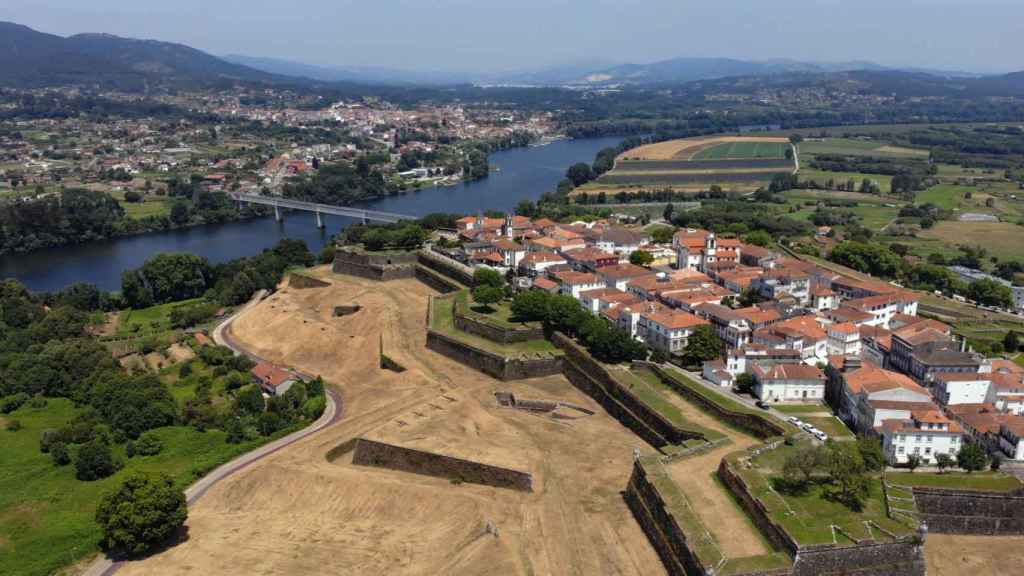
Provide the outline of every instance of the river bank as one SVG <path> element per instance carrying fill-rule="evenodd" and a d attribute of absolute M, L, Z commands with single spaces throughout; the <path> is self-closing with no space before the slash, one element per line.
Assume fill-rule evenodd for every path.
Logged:
<path fill-rule="evenodd" d="M 354 222 L 352 218 L 324 216 L 326 228 L 318 230 L 313 213 L 287 213 L 281 223 L 270 216 L 229 223 L 207 225 L 163 232 L 156 232 L 82 244 L 45 249 L 25 254 L 0 255 L 0 277 L 16 278 L 34 291 L 54 291 L 76 282 L 90 282 L 105 290 L 120 290 L 121 272 L 138 267 L 149 257 L 160 252 L 188 252 L 203 256 L 215 263 L 255 254 L 274 245 L 283 237 L 304 240 L 312 251 L 317 252 L 331 236 Z M 364 203 L 360 207 L 421 217 L 433 212 L 473 214 L 487 210 L 512 211 L 520 200 L 537 200 L 544 192 L 553 191 L 569 166 L 576 162 L 592 162 L 599 149 L 616 145 L 621 138 L 597 138 L 573 140 L 559 140 L 543 146 L 508 149 L 491 154 L 489 163 L 499 168 L 484 179 L 441 187 L 429 187 Z"/>

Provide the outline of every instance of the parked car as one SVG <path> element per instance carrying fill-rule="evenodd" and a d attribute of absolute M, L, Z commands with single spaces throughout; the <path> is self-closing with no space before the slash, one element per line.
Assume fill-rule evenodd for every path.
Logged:
<path fill-rule="evenodd" d="M 828 435 L 823 432 L 819 430 L 816 430 L 813 434 L 817 439 L 823 442 L 827 441 L 829 437 L 828 436 Z"/>
<path fill-rule="evenodd" d="M 809 432 L 811 432 L 816 428 L 811 424 L 807 423 L 803 423 L 801 426 L 802 429 Z"/>
<path fill-rule="evenodd" d="M 795 416 L 791 416 L 787 418 L 787 421 L 794 425 L 799 427 L 803 424 L 801 420 Z"/>
<path fill-rule="evenodd" d="M 755 404 L 760 408 L 764 410 L 769 410 L 769 407 L 767 403 L 766 404 L 763 400 L 758 400 Z"/>

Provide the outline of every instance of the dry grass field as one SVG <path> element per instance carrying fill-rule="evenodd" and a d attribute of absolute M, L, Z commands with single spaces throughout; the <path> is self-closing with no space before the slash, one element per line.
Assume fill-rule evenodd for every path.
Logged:
<path fill-rule="evenodd" d="M 1024 254 L 1024 227 L 1015 224 L 1004 222 L 973 222 L 943 221 L 938 223 L 932 228 L 919 232 L 920 237 L 939 240 L 951 246 L 955 246 L 963 244 L 984 247 L 991 254 L 1006 260 L 1020 260 Z"/>
<path fill-rule="evenodd" d="M 319 374 L 339 390 L 345 402 L 340 422 L 256 463 L 213 487 L 190 511 L 187 540 L 146 560 L 125 565 L 120 575 L 337 574 L 519 574 L 660 574 L 665 570 L 621 497 L 631 470 L 633 449 L 652 450 L 560 376 L 504 384 L 425 349 L 426 298 L 435 292 L 413 279 L 382 283 L 336 275 L 322 267 L 313 273 L 331 282 L 329 287 L 298 290 L 286 286 L 235 321 L 231 331 L 238 342 L 265 358 Z M 329 462 L 325 456 L 331 449 L 360 436 L 532 472 L 535 492 L 524 493 L 351 464 L 351 453 Z M 564 400 L 596 410 L 594 415 L 558 420 L 496 405 L 495 391 L 511 391 L 523 398 Z M 408 369 L 400 374 L 378 368 L 381 337 L 387 354 Z M 357 314 L 334 319 L 333 305 L 354 301 L 364 306 Z M 498 527 L 498 537 L 485 532 L 487 522 Z"/>
<path fill-rule="evenodd" d="M 1024 544 L 1024 537 L 1000 537 L 929 534 L 925 546 L 928 576 L 971 576 L 994 575 L 1014 575 L 1024 573 L 1024 556 L 1021 552 L 1021 548 Z"/>
<path fill-rule="evenodd" d="M 618 156 L 617 160 L 631 159 L 638 160 L 663 160 L 680 159 L 689 160 L 703 150 L 723 143 L 744 142 L 765 142 L 788 143 L 788 138 L 779 137 L 747 136 L 723 136 L 717 137 L 673 140 L 645 145 L 624 152 Z"/>

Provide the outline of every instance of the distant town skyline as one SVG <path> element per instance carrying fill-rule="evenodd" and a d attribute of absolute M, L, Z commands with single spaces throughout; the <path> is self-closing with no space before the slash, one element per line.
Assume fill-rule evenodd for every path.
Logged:
<path fill-rule="evenodd" d="M 1023 70 L 1024 35 L 1019 34 L 1024 15 L 1024 3 L 1017 0 L 813 0 L 786 3 L 747 0 L 707 3 L 682 0 L 650 0 L 640 3 L 605 0 L 521 0 L 515 3 L 463 0 L 379 0 L 371 3 L 348 0 L 312 0 L 291 4 L 236 0 L 179 0 L 173 3 L 115 0 L 6 0 L 0 8 L 0 19 L 24 24 L 41 31 L 61 35 L 96 32 L 182 43 L 217 55 L 236 54 L 283 59 L 324 66 L 376 66 L 408 70 L 482 73 L 529 70 L 588 61 L 645 63 L 680 57 L 725 57 L 749 60 L 787 59 L 816 62 L 863 60 L 894 67 L 912 67 L 992 73 Z"/>

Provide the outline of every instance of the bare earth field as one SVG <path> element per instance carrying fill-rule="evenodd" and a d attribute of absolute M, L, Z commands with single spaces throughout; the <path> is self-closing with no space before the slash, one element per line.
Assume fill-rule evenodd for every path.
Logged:
<path fill-rule="evenodd" d="M 732 442 L 702 454 L 680 460 L 665 467 L 671 477 L 685 494 L 692 507 L 719 543 L 722 553 L 728 558 L 739 558 L 766 554 L 771 552 L 749 517 L 741 510 L 724 487 L 715 480 L 715 473 L 724 455 L 759 444 L 758 440 L 728 427 L 696 406 L 672 393 L 668 398 L 680 411 L 685 418 L 699 425 L 725 434 Z"/>
<path fill-rule="evenodd" d="M 1024 555 L 1020 552 L 1024 543 L 1024 537 L 999 537 L 928 534 L 925 551 L 929 576 L 971 576 L 994 575 L 1012 575 L 1024 573 Z"/>
<path fill-rule="evenodd" d="M 789 139 L 780 137 L 748 136 L 725 136 L 719 137 L 673 140 L 645 145 L 624 152 L 618 156 L 616 160 L 626 159 L 647 160 L 691 159 L 699 152 L 705 149 L 718 144 L 736 142 L 771 142 L 786 143 Z"/>
<path fill-rule="evenodd" d="M 343 417 L 338 423 L 256 463 L 214 486 L 190 511 L 187 541 L 143 561 L 127 564 L 118 574 L 132 575 L 325 574 L 524 574 L 660 574 L 665 570 L 620 496 L 631 471 L 633 448 L 651 449 L 560 376 L 504 384 L 425 349 L 426 297 L 434 292 L 414 279 L 383 283 L 332 274 L 324 267 L 313 273 L 331 282 L 329 287 L 299 290 L 287 286 L 240 317 L 232 325 L 233 338 L 257 355 L 322 376 L 342 393 Z M 518 469 L 534 474 L 534 493 L 524 493 L 351 464 L 351 453 L 329 463 L 324 456 L 334 447 L 360 436 Z M 496 405 L 494 391 L 509 391 L 529 399 L 560 399 L 594 409 L 596 414 L 556 420 Z M 388 355 L 408 369 L 400 375 L 378 368 L 381 338 Z M 364 308 L 350 317 L 332 318 L 332 306 L 354 300 Z M 497 526 L 498 536 L 485 533 L 487 522 Z"/>

